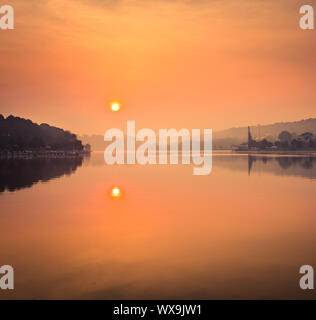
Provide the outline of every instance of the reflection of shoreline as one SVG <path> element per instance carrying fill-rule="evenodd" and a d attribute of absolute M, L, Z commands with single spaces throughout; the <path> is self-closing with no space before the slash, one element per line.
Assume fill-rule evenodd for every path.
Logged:
<path fill-rule="evenodd" d="M 254 155 L 258 154 L 259 155 L 263 154 L 272 155 L 286 155 L 291 156 L 291 155 L 295 156 L 296 155 L 303 156 L 307 156 L 316 157 L 316 151 L 307 150 L 293 151 L 288 151 L 282 150 L 278 151 L 272 150 L 274 151 L 264 150 L 259 150 L 239 151 L 235 151 L 235 150 L 231 152 L 237 154 L 250 155 Z"/>
<path fill-rule="evenodd" d="M 304 155 L 276 155 L 270 154 L 264 155 L 260 155 L 228 153 L 213 153 L 213 171 L 215 171 L 217 167 L 232 171 L 247 172 L 249 176 L 252 175 L 271 174 L 279 176 L 293 176 L 311 179 L 316 179 L 316 157 Z"/>
<path fill-rule="evenodd" d="M 51 158 L 21 159 L 0 159 L 0 192 L 8 191 L 12 192 L 18 190 L 30 187 L 39 182 L 46 182 L 52 179 L 61 177 L 65 175 L 71 175 L 82 165 L 84 157 L 81 156 L 77 157 Z"/>
<path fill-rule="evenodd" d="M 256 157 L 249 155 L 248 158 L 248 174 L 250 175 L 253 170 L 254 172 L 254 163 L 259 162 L 259 170 L 273 173 L 277 175 L 298 176 L 312 179 L 316 179 L 316 157 L 309 157 L 305 156 L 301 157 L 296 157 L 292 156 L 288 157 L 276 157 L 274 158 L 262 156 L 263 157 Z M 279 168 L 276 168 L 275 164 L 278 164 Z"/>

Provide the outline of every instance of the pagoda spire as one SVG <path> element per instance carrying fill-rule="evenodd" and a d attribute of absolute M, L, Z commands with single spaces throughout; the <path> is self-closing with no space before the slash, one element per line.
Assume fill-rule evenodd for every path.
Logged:
<path fill-rule="evenodd" d="M 251 134 L 250 126 L 248 126 L 248 148 L 252 147 L 254 145 L 254 141 Z"/>

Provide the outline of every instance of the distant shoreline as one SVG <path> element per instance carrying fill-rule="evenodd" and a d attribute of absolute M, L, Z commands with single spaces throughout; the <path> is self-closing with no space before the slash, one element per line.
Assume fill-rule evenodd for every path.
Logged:
<path fill-rule="evenodd" d="M 0 151 L 0 159 L 28 159 L 49 158 L 69 158 L 82 157 L 90 154 L 92 152 L 80 151 L 76 150 L 72 151 L 55 150 L 57 151 Z"/>
<path fill-rule="evenodd" d="M 83 157 L 91 154 L 93 152 L 81 151 L 59 151 L 0 151 L 0 159 L 28 159 L 51 158 L 68 158 Z M 316 157 L 316 151 L 312 150 L 300 150 L 296 151 L 292 150 L 245 150 L 223 149 L 213 149 L 213 154 L 220 154 L 222 153 L 227 154 L 250 155 L 264 155 L 303 156 Z M 96 152 L 105 152 L 101 150 L 99 151 L 93 151 Z M 180 155 L 183 152 L 179 151 Z"/>

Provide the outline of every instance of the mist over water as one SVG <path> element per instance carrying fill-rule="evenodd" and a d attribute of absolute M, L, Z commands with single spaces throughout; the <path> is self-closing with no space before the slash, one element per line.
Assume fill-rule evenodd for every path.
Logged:
<path fill-rule="evenodd" d="M 89 159 L 0 160 L 0 260 L 2 264 L 11 264 L 15 270 L 15 290 L 11 292 L 0 292 L 0 298 L 53 299 L 71 298 L 130 299 L 166 299 L 170 298 L 207 299 L 308 298 L 312 296 L 298 288 L 299 267 L 305 264 L 316 265 L 315 249 L 316 245 L 314 198 L 315 193 L 316 159 L 311 157 L 285 156 L 239 155 L 227 153 L 213 154 L 213 170 L 209 176 L 192 176 L 192 165 L 137 165 L 109 166 L 105 164 L 103 153 L 93 153 Z M 119 198 L 110 197 L 113 187 L 118 187 L 122 193 Z"/>

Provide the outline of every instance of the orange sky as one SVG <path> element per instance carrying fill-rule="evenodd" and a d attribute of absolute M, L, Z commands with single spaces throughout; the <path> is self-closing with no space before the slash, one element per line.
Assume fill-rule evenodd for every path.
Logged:
<path fill-rule="evenodd" d="M 315 4 L 315 1 L 281 0 L 119 0 L 9 0 L 5 2 L 15 7 L 15 31 L 0 31 L 0 112 L 6 116 L 11 114 L 32 119 L 36 122 L 46 122 L 79 133 L 93 133 L 102 134 L 110 127 L 125 128 L 127 119 L 136 120 L 137 127 L 164 128 L 212 128 L 216 130 L 237 126 L 262 124 L 280 121 L 292 121 L 316 116 L 316 92 L 315 88 L 316 66 L 316 31 L 302 31 L 299 27 L 299 7 L 303 4 Z M 123 107 L 119 113 L 110 113 L 108 106 L 111 100 L 120 100 Z"/>

